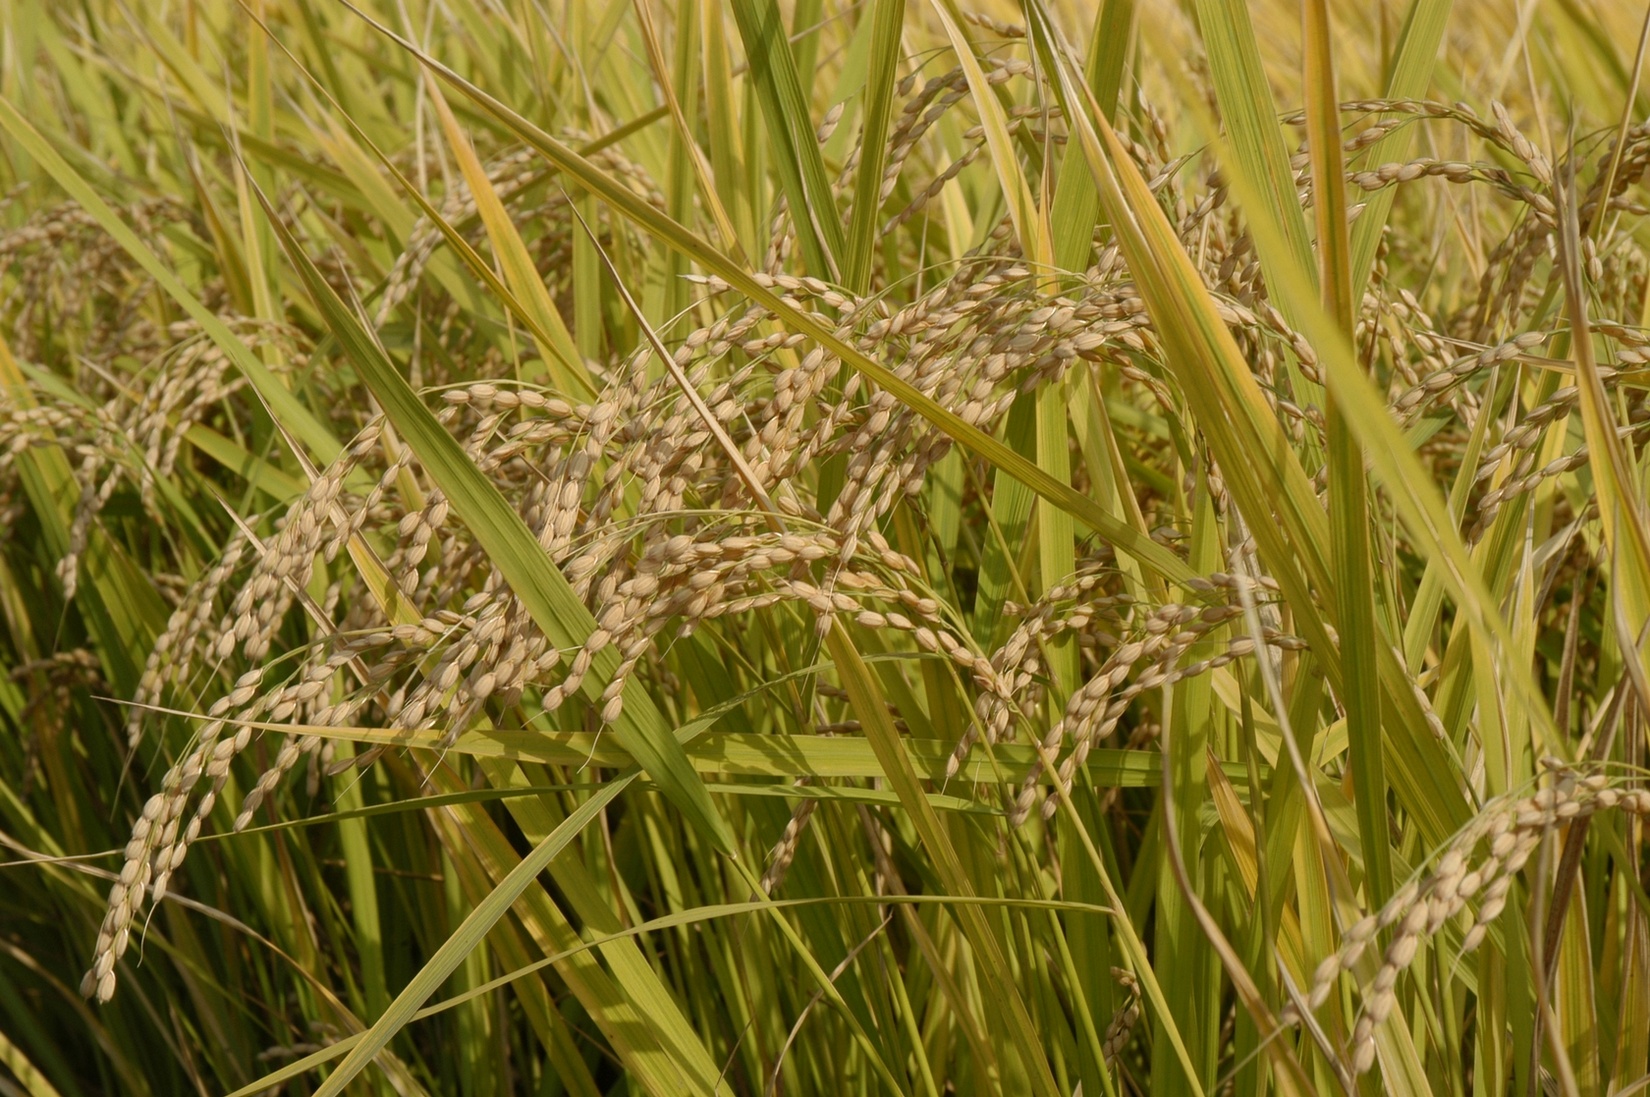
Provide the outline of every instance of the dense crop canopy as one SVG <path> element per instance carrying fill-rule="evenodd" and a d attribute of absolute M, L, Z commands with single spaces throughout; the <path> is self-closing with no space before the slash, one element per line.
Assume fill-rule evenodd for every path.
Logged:
<path fill-rule="evenodd" d="M 0 874 L 0 1093 L 641 1094 L 1476 1094 L 1633 1093 L 1650 1079 L 1650 902 L 1640 875 L 1650 683 L 1649 139 L 1641 12 L 1603 2 L 1021 0 L 972 11 L 949 0 L 83 0 L 11 0 L 0 23 Z"/>

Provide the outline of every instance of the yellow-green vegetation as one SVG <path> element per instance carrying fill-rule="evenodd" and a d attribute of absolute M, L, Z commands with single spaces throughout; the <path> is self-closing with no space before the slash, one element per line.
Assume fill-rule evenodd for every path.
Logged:
<path fill-rule="evenodd" d="M 0 1094 L 1069 1095 L 1380 1094 L 1505 1097 L 1642 1093 L 1650 1076 L 1650 905 L 1640 873 L 1650 688 L 1650 293 L 1650 125 L 1642 5 L 1600 0 L 1021 1 L 975 10 L 946 0 L 4 0 L 0 30 Z"/>

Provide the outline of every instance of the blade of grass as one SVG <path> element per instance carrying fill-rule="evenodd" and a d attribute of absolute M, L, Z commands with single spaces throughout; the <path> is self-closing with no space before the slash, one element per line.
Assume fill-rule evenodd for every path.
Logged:
<path fill-rule="evenodd" d="M 693 129 L 681 100 L 681 93 L 667 77 L 672 70 L 667 66 L 649 0 L 633 0 L 655 76 L 667 99 L 666 106 L 675 125 L 673 148 L 676 156 L 685 159 L 691 167 L 701 200 L 716 226 L 724 248 L 732 256 L 741 257 L 741 245 L 732 220 L 721 199 L 712 167 L 693 136 Z M 694 26 L 678 26 L 679 45 L 675 71 L 681 74 L 676 79 L 684 82 L 698 73 L 691 65 L 697 52 L 694 36 L 700 21 L 696 11 L 687 7 L 679 15 Z M 673 316 L 676 310 L 668 310 L 667 315 Z"/>
<path fill-rule="evenodd" d="M 557 855 L 641 773 L 638 769 L 605 784 L 544 839 L 469 914 L 348 1053 L 345 1058 L 316 1091 L 316 1097 L 336 1097 L 412 1019 L 422 1005 L 484 940 L 486 934 Z"/>
<path fill-rule="evenodd" d="M 1052 256 L 1046 223 L 1037 206 L 1017 156 L 1004 109 L 978 60 L 973 46 L 948 9 L 947 0 L 933 0 L 933 9 L 941 22 L 964 73 L 983 128 L 989 157 L 1000 185 L 1017 238 L 1027 259 L 1041 277 L 1046 277 Z"/>
<path fill-rule="evenodd" d="M 807 267 L 814 276 L 841 281 L 841 262 L 845 255 L 842 229 L 811 123 L 809 101 L 805 95 L 779 5 L 763 0 L 731 0 L 731 5 L 745 49 L 751 85 L 755 90 L 769 137 L 772 164 L 779 175 Z"/>
<path fill-rule="evenodd" d="M 864 102 L 860 148 L 860 163 L 856 173 L 843 282 L 849 290 L 860 294 L 869 287 L 872 263 L 879 241 L 881 190 L 888 151 L 887 142 L 894 90 L 898 75 L 906 0 L 875 0 L 871 12 L 871 58 L 863 95 Z"/>
<path fill-rule="evenodd" d="M 1100 211 L 1099 202 L 1083 156 L 1068 152 L 1061 162 L 1050 218 L 1055 264 L 1063 270 L 1076 271 L 1086 266 L 1093 247 L 1093 237 Z M 1085 68 L 1092 93 L 1109 121 L 1114 122 L 1135 15 L 1135 0 L 1101 0 L 1090 42 Z"/>
<path fill-rule="evenodd" d="M 554 381 L 563 393 L 594 393 L 596 389 L 578 349 L 531 258 L 517 228 L 511 220 L 468 137 L 462 132 L 435 79 L 426 75 L 426 90 L 450 149 L 463 174 L 514 299 L 532 316 L 536 343 Z"/>
<path fill-rule="evenodd" d="M 1369 521 L 1364 456 L 1332 392 L 1326 407 L 1330 513 L 1330 552 L 1343 668 L 1342 704 L 1346 713 L 1349 749 L 1370 905 L 1383 905 L 1391 892 L 1386 783 L 1381 739 L 1382 713 L 1377 656 L 1378 635 L 1368 528 Z M 1319 282 L 1323 307 L 1350 346 L 1359 309 L 1352 293 L 1351 253 L 1340 132 L 1340 115 L 1329 13 L 1325 0 L 1305 0 L 1302 5 L 1307 129 L 1311 156 Z"/>
<path fill-rule="evenodd" d="M 1388 99 L 1416 99 L 1424 97 L 1432 80 L 1432 75 L 1454 0 L 1410 0 L 1385 92 Z M 1352 229 L 1351 283 L 1354 303 L 1361 301 L 1398 189 L 1386 188 L 1370 196 Z M 1366 163 L 1379 164 L 1404 160 L 1412 140 L 1410 127 L 1400 127 L 1377 141 L 1367 154 Z"/>
<path fill-rule="evenodd" d="M 4 1065 L 21 1087 L 21 1092 L 31 1097 L 59 1097 L 59 1092 L 48 1079 L 4 1033 L 0 1031 L 0 1064 Z"/>
<path fill-rule="evenodd" d="M 1269 275 L 1285 254 L 1303 269 L 1312 270 L 1312 249 L 1304 211 L 1296 196 L 1295 178 L 1262 62 L 1248 3 L 1243 0 L 1196 0 L 1194 7 L 1222 119 L 1236 159 L 1256 185 L 1279 232 L 1281 253 L 1271 250 L 1272 241 L 1256 241 L 1263 267 Z M 1288 297 L 1281 297 L 1278 304 L 1287 316 L 1292 312 Z"/>
<path fill-rule="evenodd" d="M 700 773 L 737 777 L 863 779 L 880 775 L 879 762 L 864 739 L 774 735 L 754 733 L 721 733 L 686 747 L 690 761 Z M 623 748 L 591 733 L 547 732 L 539 730 L 490 729 L 465 733 L 446 749 L 450 752 L 480 758 L 497 757 L 575 767 L 585 763 L 619 769 L 634 762 Z M 329 726 L 235 720 L 234 725 L 365 744 L 440 749 L 444 733 L 438 730 Z M 1095 747 L 1086 763 L 1093 783 L 1100 788 L 1149 788 L 1158 782 L 1159 762 L 1156 752 Z M 1029 747 L 1006 744 L 993 747 L 994 760 L 976 759 L 964 763 L 955 780 L 970 783 L 1000 782 L 1005 772 L 1025 771 L 1037 756 Z M 945 781 L 951 746 L 943 740 L 902 740 L 912 763 L 924 780 Z M 155 707 L 154 712 L 183 717 L 197 716 L 184 710 Z M 807 676 L 831 669 L 828 663 L 806 669 Z M 1227 763 L 1232 776 L 1242 777 L 1242 766 Z"/>
<path fill-rule="evenodd" d="M 1631 633 L 1638 636 L 1639 650 L 1623 653 L 1624 657 L 1644 659 L 1643 623 L 1650 620 L 1650 537 L 1637 470 L 1616 429 L 1616 421 L 1596 361 L 1588 315 L 1574 180 L 1570 177 L 1561 185 L 1558 248 L 1571 336 L 1571 353 L 1576 365 L 1576 384 L 1584 434 L 1587 440 L 1602 533 L 1610 561 L 1612 596 L 1618 598 Z"/>
<path fill-rule="evenodd" d="M 887 780 L 897 792 L 949 894 L 967 900 L 978 893 L 925 794 L 888 714 L 882 695 L 840 621 L 834 621 L 826 640 L 839 676 Z M 1013 980 L 999 940 L 977 906 L 966 903 L 953 913 L 962 927 L 991 990 L 996 1008 L 1005 1011 L 1002 1019 L 1027 1071 L 1032 1092 L 1043 1094 L 1059 1093 L 1023 1002 Z"/>

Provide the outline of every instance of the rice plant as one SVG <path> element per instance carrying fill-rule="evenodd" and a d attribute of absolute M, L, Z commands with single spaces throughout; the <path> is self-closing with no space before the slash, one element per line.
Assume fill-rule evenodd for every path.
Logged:
<path fill-rule="evenodd" d="M 1650 1087 L 1650 904 L 1641 863 L 1649 686 L 1650 91 L 1642 79 L 1650 14 L 1600 0 L 995 3 L 817 0 L 7 0 L 0 15 L 0 845 L 0 1094 L 870 1095 L 1624 1094 Z"/>

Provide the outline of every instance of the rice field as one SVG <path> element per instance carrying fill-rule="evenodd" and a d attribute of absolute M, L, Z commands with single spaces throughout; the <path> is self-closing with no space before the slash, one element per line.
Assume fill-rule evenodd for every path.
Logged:
<path fill-rule="evenodd" d="M 1624 1097 L 1650 1089 L 1650 782 L 1650 400 L 1650 13 L 1622 0 L 1095 0 L 784 0 L 0 0 L 0 1095 L 840 1095 Z"/>

